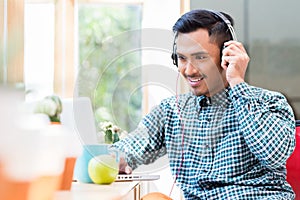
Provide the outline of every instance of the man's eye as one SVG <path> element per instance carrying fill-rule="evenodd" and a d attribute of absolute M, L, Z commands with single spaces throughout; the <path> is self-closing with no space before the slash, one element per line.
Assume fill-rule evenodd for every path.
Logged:
<path fill-rule="evenodd" d="M 197 60 L 201 60 L 207 58 L 207 57 L 203 55 L 199 55 L 195 57 Z"/>
<path fill-rule="evenodd" d="M 183 56 L 178 56 L 178 59 L 180 60 L 184 60 L 187 59 Z"/>

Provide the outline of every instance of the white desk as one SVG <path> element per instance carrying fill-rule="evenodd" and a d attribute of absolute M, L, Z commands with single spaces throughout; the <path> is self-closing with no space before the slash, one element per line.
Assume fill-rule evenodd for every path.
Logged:
<path fill-rule="evenodd" d="M 74 182 L 70 191 L 59 191 L 55 193 L 55 195 L 54 200 L 130 200 L 134 199 L 135 200 L 139 200 L 140 198 L 140 182 L 134 181 L 130 182 L 115 182 L 111 184 L 107 185 L 87 184 Z"/>

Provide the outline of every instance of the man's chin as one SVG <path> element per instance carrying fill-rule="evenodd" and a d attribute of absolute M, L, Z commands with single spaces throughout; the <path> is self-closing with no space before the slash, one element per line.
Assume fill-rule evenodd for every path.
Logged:
<path fill-rule="evenodd" d="M 191 91 L 195 96 L 199 96 L 207 94 L 202 91 L 198 90 L 197 90 L 192 88 Z"/>

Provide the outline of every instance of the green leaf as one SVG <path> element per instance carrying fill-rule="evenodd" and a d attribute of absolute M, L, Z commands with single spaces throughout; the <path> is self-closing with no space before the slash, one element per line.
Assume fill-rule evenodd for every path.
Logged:
<path fill-rule="evenodd" d="M 114 143 L 120 140 L 118 133 L 114 133 L 113 136 L 113 143 Z"/>
<path fill-rule="evenodd" d="M 113 135 L 111 130 L 107 130 L 106 132 L 105 130 L 105 143 L 110 144 L 114 143 L 113 142 Z"/>
<path fill-rule="evenodd" d="M 54 115 L 56 116 L 49 116 L 51 122 L 60 122 L 60 116 L 58 115 L 59 116 Z"/>

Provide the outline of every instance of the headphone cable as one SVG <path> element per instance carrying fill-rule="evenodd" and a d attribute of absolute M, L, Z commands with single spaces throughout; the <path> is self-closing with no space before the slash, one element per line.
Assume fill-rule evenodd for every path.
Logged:
<path fill-rule="evenodd" d="M 182 125 L 181 128 L 182 132 L 181 143 L 182 148 L 181 149 L 181 158 L 180 165 L 175 175 L 174 181 L 171 188 L 169 195 L 170 199 L 175 185 L 180 172 L 183 165 L 184 159 L 184 124 L 182 120 L 181 115 L 178 99 L 179 99 L 178 90 L 178 85 L 179 81 L 180 73 L 178 73 L 176 83 L 176 94 L 175 94 L 177 110 L 179 118 L 179 123 L 183 124 Z"/>

